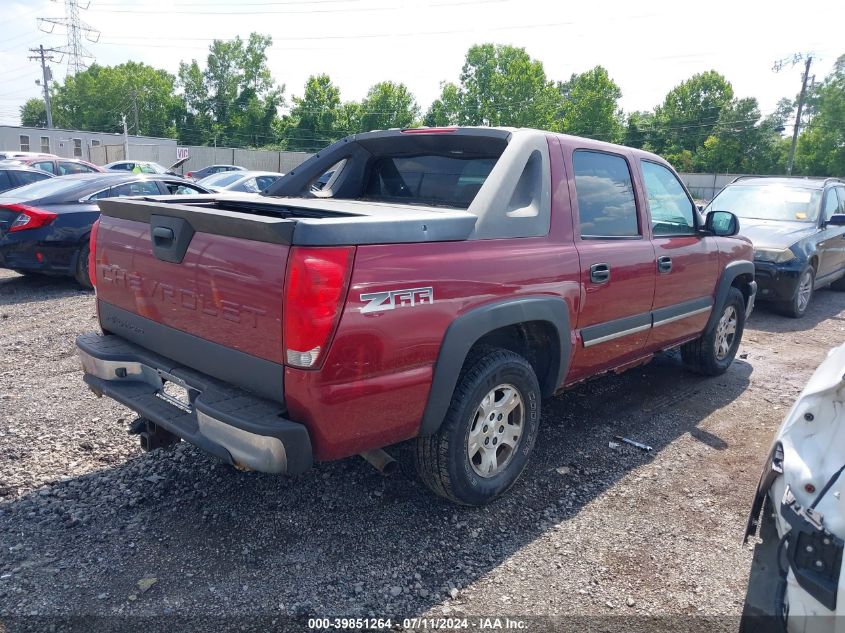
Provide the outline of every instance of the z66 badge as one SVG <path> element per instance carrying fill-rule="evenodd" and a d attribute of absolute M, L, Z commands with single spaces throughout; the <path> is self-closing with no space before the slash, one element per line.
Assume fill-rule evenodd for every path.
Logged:
<path fill-rule="evenodd" d="M 369 303 L 361 308 L 361 313 L 368 313 L 392 310 L 398 307 L 413 307 L 417 305 L 434 303 L 433 288 L 431 287 L 385 291 L 361 294 L 360 300 Z"/>

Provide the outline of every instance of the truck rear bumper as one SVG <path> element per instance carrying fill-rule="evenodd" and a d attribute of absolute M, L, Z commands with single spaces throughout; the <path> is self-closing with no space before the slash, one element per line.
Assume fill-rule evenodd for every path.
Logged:
<path fill-rule="evenodd" d="M 115 335 L 86 334 L 77 338 L 76 345 L 85 372 L 84 381 L 97 395 L 105 395 L 123 404 L 157 425 L 229 463 L 239 467 L 263 472 L 297 474 L 309 469 L 314 461 L 309 434 L 304 426 L 287 419 L 285 406 L 264 399 L 178 364 Z M 164 391 L 166 383 L 171 383 L 183 389 L 188 398 L 182 401 Z"/>

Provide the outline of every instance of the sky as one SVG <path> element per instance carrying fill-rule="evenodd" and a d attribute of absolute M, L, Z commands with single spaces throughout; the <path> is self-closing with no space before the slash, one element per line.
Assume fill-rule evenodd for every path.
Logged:
<path fill-rule="evenodd" d="M 694 3 L 675 0 L 556 2 L 545 0 L 119 0 L 80 0 L 80 19 L 100 31 L 99 41 L 84 44 L 101 66 L 137 60 L 176 73 L 180 61 L 199 60 L 202 66 L 213 38 L 226 39 L 256 31 L 274 38 L 267 57 L 276 82 L 286 86 L 286 98 L 301 94 L 308 75 L 326 72 L 340 88 L 342 100 L 360 100 L 372 84 L 386 79 L 407 84 L 423 110 L 439 95 L 441 81 L 457 81 L 467 48 L 477 43 L 490 42 L 524 47 L 531 56 L 542 61 L 549 79 L 562 80 L 601 64 L 623 91 L 620 106 L 627 112 L 654 108 L 671 88 L 697 72 L 714 69 L 726 76 L 738 97 L 757 97 L 764 115 L 773 111 L 779 99 L 799 92 L 803 65 L 785 65 L 778 74 L 772 70 L 774 62 L 801 53 L 813 53 L 812 73 L 819 82 L 845 50 L 845 0 L 808 0 L 804 2 L 721 0 Z M 35 80 L 41 77 L 39 63 L 28 59 L 32 46 L 58 47 L 66 43 L 66 31 L 57 25 L 51 34 L 38 17 L 63 17 L 65 0 L 3 0 L 3 21 L 0 27 L 0 124 L 19 124 L 19 107 L 29 98 L 42 96 Z M 53 77 L 62 80 L 67 72 L 66 60 L 52 64 Z"/>

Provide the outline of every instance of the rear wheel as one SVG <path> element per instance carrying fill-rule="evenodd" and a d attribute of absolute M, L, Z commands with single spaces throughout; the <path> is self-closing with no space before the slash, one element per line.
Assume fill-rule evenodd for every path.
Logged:
<path fill-rule="evenodd" d="M 813 294 L 815 270 L 810 266 L 805 269 L 799 277 L 795 292 L 791 300 L 784 302 L 779 306 L 781 312 L 787 316 L 794 318 L 801 318 L 805 314 Z"/>
<path fill-rule="evenodd" d="M 737 288 L 731 287 L 718 319 L 697 339 L 681 346 L 682 359 L 687 368 L 697 373 L 714 376 L 724 373 L 735 358 L 743 334 L 745 318 L 745 301 L 741 292 Z"/>
<path fill-rule="evenodd" d="M 86 242 L 80 249 L 77 256 L 76 269 L 74 275 L 74 277 L 79 285 L 86 289 L 93 289 L 89 274 L 89 257 L 90 249 L 88 244 Z"/>
<path fill-rule="evenodd" d="M 415 460 L 418 473 L 425 484 L 436 493 L 454 502 L 469 505 L 483 505 L 503 494 L 514 484 L 524 469 L 535 441 L 540 417 L 540 388 L 533 368 L 524 358 L 510 351 L 489 348 L 467 360 L 461 373 L 447 414 L 440 428 L 433 436 L 417 438 Z"/>

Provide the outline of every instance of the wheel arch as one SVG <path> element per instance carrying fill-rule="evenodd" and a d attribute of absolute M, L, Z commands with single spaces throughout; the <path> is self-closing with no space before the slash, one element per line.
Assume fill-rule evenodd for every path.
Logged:
<path fill-rule="evenodd" d="M 473 347 L 480 344 L 488 344 L 521 353 L 535 368 L 543 397 L 551 395 L 563 381 L 568 368 L 571 351 L 569 312 L 567 303 L 560 297 L 531 296 L 494 302 L 474 308 L 455 319 L 446 331 L 434 367 L 431 387 L 418 435 L 427 436 L 437 431 L 448 409 L 463 366 Z"/>
<path fill-rule="evenodd" d="M 753 287 L 755 270 L 753 262 L 745 260 L 737 260 L 727 264 L 717 285 L 714 298 L 713 308 L 706 326 L 705 331 L 715 326 L 716 322 L 721 315 L 722 309 L 726 301 L 731 288 L 736 288 L 742 292 L 747 307 L 753 291 Z"/>

